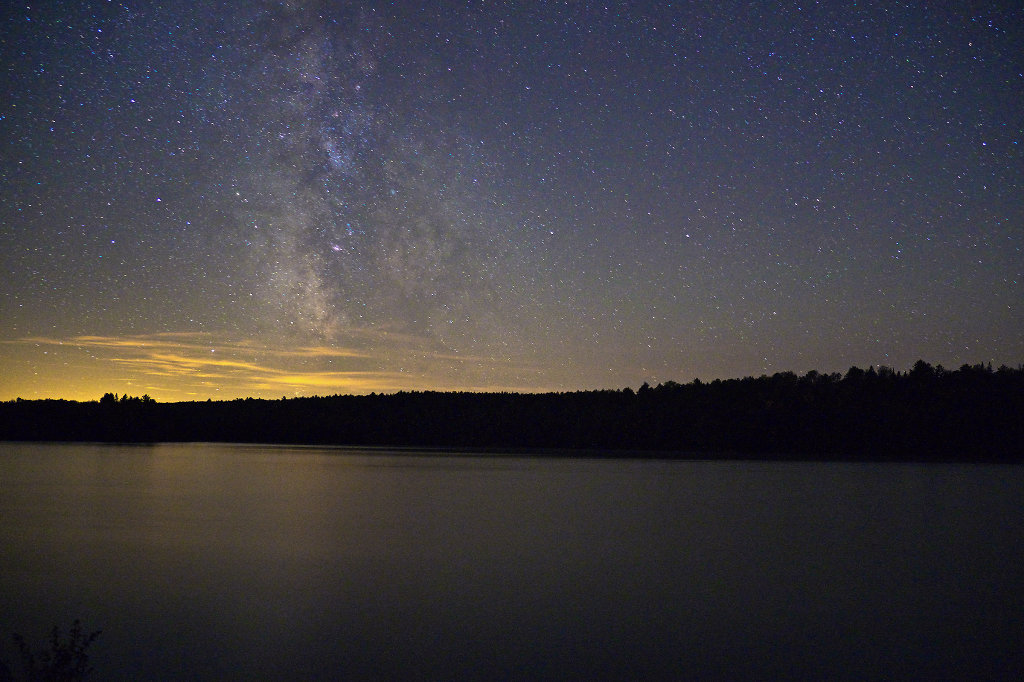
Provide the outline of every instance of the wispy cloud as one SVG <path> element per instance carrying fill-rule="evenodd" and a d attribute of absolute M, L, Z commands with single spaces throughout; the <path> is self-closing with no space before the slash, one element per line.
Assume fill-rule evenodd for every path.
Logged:
<path fill-rule="evenodd" d="M 113 389 L 120 384 L 143 388 L 160 399 L 211 396 L 227 397 L 385 392 L 400 390 L 452 389 L 475 390 L 515 388 L 515 384 L 495 378 L 533 373 L 530 363 L 515 363 L 509 358 L 494 358 L 460 353 L 437 347 L 428 339 L 384 330 L 354 329 L 347 334 L 348 344 L 277 347 L 252 339 L 231 339 L 204 332 L 168 332 L 156 334 L 116 336 L 83 335 L 64 338 L 31 336 L 2 343 L 56 349 L 70 358 L 81 371 L 99 377 Z"/>

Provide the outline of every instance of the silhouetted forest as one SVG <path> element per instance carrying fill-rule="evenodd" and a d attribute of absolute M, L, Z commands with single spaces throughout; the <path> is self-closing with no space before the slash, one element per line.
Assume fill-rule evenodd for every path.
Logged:
<path fill-rule="evenodd" d="M 731 457 L 798 459 L 1020 461 L 1024 452 L 1024 369 L 970 364 L 951 371 L 919 360 L 910 371 L 851 367 L 845 374 L 809 372 L 801 377 L 789 371 L 766 376 L 683 384 L 668 382 L 652 387 L 545 394 L 406 392 L 370 395 L 168 403 L 111 394 L 92 402 L 16 400 L 0 404 L 0 440 L 134 442 L 202 441 L 439 448 L 588 450 L 621 456 Z"/>

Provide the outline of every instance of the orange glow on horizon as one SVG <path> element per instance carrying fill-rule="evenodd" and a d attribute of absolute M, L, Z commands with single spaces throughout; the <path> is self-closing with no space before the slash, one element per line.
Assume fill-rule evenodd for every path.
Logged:
<path fill-rule="evenodd" d="M 539 377 L 540 373 L 528 363 L 514 363 L 506 357 L 496 361 L 480 356 L 465 356 L 443 349 L 430 349 L 424 340 L 402 335 L 368 334 L 360 330 L 351 346 L 268 347 L 251 341 L 229 341 L 204 333 L 158 334 L 114 337 L 89 335 L 61 339 L 35 336 L 0 343 L 0 353 L 4 366 L 12 369 L 0 381 L 0 399 L 64 399 L 82 401 L 97 400 L 105 393 L 148 395 L 161 402 L 217 399 L 294 397 L 316 395 L 386 393 L 404 390 L 544 392 L 563 388 L 526 382 L 523 377 Z"/>

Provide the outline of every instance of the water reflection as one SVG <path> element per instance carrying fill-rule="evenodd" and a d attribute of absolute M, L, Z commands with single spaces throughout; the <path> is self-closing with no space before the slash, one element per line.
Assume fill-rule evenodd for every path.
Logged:
<path fill-rule="evenodd" d="M 0 555 L 0 606 L 4 628 L 39 633 L 76 617 L 105 632 L 92 651 L 98 678 L 171 679 L 335 678 L 422 679 L 765 677 L 1002 677 L 1021 673 L 1021 640 L 1024 479 L 1016 467 L 676 462 L 431 456 L 281 447 L 202 445 L 115 446 L 0 444 L 0 546 L 13 549 Z"/>

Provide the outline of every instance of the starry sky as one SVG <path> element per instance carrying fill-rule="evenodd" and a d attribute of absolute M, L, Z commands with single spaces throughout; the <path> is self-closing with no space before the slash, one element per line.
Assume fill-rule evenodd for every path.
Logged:
<path fill-rule="evenodd" d="M 907 370 L 919 357 L 938 365 L 1024 363 L 1024 11 L 1018 3 L 832 2 L 763 3 L 575 2 L 121 2 L 6 2 L 0 13 L 0 277 L 0 397 L 95 399 L 107 391 L 174 400 L 430 390 L 578 390 L 767 374 L 884 365 Z"/>

